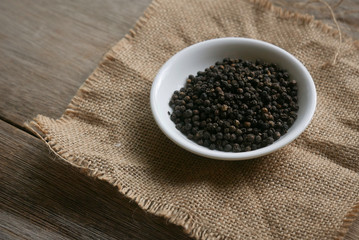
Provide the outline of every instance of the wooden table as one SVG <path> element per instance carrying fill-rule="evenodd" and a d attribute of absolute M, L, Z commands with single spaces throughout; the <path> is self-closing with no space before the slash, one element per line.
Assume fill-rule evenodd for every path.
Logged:
<path fill-rule="evenodd" d="M 151 1 L 149 0 L 95 0 L 91 1 L 81 0 L 74 1 L 66 0 L 1 0 L 0 5 L 0 239 L 188 239 L 180 227 L 169 224 L 164 220 L 146 213 L 134 203 L 130 202 L 107 183 L 87 177 L 78 170 L 56 159 L 39 139 L 24 128 L 24 122 L 30 120 L 39 113 L 55 118 L 60 116 L 79 87 L 95 67 L 107 50 L 126 34 Z M 346 0 L 335 10 L 344 31 L 359 40 L 359 20 L 358 16 L 359 3 L 355 0 Z M 299 10 L 309 12 L 331 24 L 330 13 L 324 8 L 318 9 L 319 5 L 311 5 Z M 351 229 L 346 239 L 359 239 L 359 221 Z M 277 0 L 276 3 L 290 9 L 299 8 L 286 2 Z"/>

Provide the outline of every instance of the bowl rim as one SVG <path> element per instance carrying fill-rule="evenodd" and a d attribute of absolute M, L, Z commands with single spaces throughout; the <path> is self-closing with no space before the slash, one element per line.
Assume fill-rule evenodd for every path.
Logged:
<path fill-rule="evenodd" d="M 173 142 L 179 146 L 195 154 L 212 159 L 232 161 L 251 159 L 263 156 L 274 152 L 282 148 L 290 143 L 294 140 L 307 128 L 313 117 L 316 108 L 317 100 L 316 88 L 313 80 L 310 74 L 306 68 L 298 59 L 288 52 L 281 48 L 270 43 L 255 39 L 238 37 L 227 37 L 223 38 L 217 38 L 203 41 L 189 46 L 181 50 L 171 57 L 159 70 L 152 84 L 150 94 L 150 103 L 152 114 L 157 124 L 163 133 Z M 250 42 L 255 44 L 262 45 L 271 48 L 280 53 L 286 55 L 297 65 L 304 74 L 310 87 L 309 89 L 310 95 L 313 99 L 313 101 L 305 111 L 307 117 L 303 119 L 301 124 L 296 127 L 290 135 L 285 134 L 286 138 L 277 140 L 271 145 L 248 152 L 227 152 L 215 150 L 211 150 L 205 147 L 201 146 L 194 142 L 183 141 L 179 138 L 177 136 L 182 133 L 176 129 L 173 131 L 161 121 L 159 114 L 159 110 L 156 106 L 156 95 L 162 79 L 162 76 L 175 61 L 182 55 L 192 50 L 193 49 L 203 45 L 209 45 L 208 47 L 219 42 L 223 44 L 233 43 L 235 41 Z"/>

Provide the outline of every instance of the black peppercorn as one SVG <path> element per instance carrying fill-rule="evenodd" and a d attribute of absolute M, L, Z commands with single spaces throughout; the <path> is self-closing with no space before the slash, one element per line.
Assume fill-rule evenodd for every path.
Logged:
<path fill-rule="evenodd" d="M 249 142 L 253 142 L 255 140 L 255 136 L 252 134 L 248 134 L 246 137 L 246 141 Z"/>
<path fill-rule="evenodd" d="M 248 128 L 251 126 L 251 123 L 247 121 L 248 122 L 244 122 L 244 126 Z"/>
<path fill-rule="evenodd" d="M 257 143 L 261 143 L 262 141 L 262 137 L 258 135 L 255 137 L 255 142 Z"/>
<path fill-rule="evenodd" d="M 223 134 L 220 132 L 219 132 L 216 134 L 216 138 L 220 140 L 223 139 Z"/>
<path fill-rule="evenodd" d="M 232 146 L 230 144 L 226 144 L 224 147 L 224 149 L 227 153 L 228 152 L 232 150 Z"/>
<path fill-rule="evenodd" d="M 183 117 L 187 118 L 192 116 L 193 114 L 192 110 L 190 109 L 188 109 L 184 111 L 183 116 Z"/>
<path fill-rule="evenodd" d="M 240 152 L 241 151 L 240 146 L 240 145 L 236 143 L 234 144 L 233 145 L 233 151 L 236 152 Z"/>

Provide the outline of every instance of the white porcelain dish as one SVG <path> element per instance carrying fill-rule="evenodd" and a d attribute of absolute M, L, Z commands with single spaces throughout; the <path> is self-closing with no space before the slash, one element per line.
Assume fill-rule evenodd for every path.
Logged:
<path fill-rule="evenodd" d="M 155 78 L 152 86 L 150 99 L 152 112 L 156 122 L 165 135 L 174 142 L 183 148 L 193 153 L 206 157 L 221 160 L 242 160 L 260 157 L 273 152 L 283 147 L 291 142 L 299 136 L 306 128 L 309 124 L 315 111 L 316 103 L 316 91 L 314 83 L 311 76 L 302 63 L 289 53 L 282 49 L 269 43 L 257 40 L 245 38 L 219 38 L 198 43 L 188 47 L 179 52 L 169 59 L 162 67 Z M 221 61 L 224 57 L 235 58 L 239 58 L 253 61 L 257 59 L 263 60 L 269 63 L 275 63 L 281 68 L 288 71 L 291 79 L 296 79 L 298 88 L 298 102 L 299 106 L 298 117 L 287 133 L 282 136 L 271 145 L 253 151 L 236 153 L 211 150 L 192 141 L 175 128 L 175 124 L 171 121 L 168 112 L 173 112 L 169 105 L 169 101 L 174 91 L 183 87 L 187 78 L 191 74 L 196 75 L 197 71 L 202 71 L 217 61 Z"/>

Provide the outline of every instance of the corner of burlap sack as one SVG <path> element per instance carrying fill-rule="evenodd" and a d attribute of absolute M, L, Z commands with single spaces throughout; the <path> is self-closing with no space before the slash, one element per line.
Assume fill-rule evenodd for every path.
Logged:
<path fill-rule="evenodd" d="M 83 168 L 86 172 L 88 176 L 94 177 L 105 180 L 113 184 L 114 180 L 106 177 L 102 178 L 106 173 L 104 172 L 92 171 L 88 169 L 88 164 L 81 162 L 76 162 L 76 159 L 74 155 L 61 148 L 60 144 L 50 137 L 50 130 L 45 127 L 46 123 L 52 125 L 61 124 L 65 124 L 73 119 L 73 117 L 79 114 L 79 105 L 84 100 L 84 96 L 90 89 L 96 79 L 91 77 L 95 74 L 100 66 L 106 64 L 107 61 L 113 62 L 116 61 L 114 50 L 118 51 L 129 46 L 136 35 L 143 27 L 160 5 L 159 0 L 152 0 L 152 1 L 143 14 L 136 22 L 133 28 L 116 44 L 109 51 L 104 54 L 102 59 L 99 64 L 80 87 L 68 105 L 63 115 L 57 120 L 39 114 L 30 121 L 24 122 L 24 127 L 41 139 L 49 148 L 54 155 L 76 167 Z"/>
<path fill-rule="evenodd" d="M 192 216 L 182 210 L 166 204 L 159 204 L 144 198 L 141 194 L 134 191 L 128 187 L 123 187 L 119 181 L 113 178 L 106 173 L 95 169 L 89 168 L 88 164 L 84 162 L 80 162 L 76 159 L 75 155 L 65 149 L 55 140 L 51 138 L 50 130 L 42 123 L 53 124 L 65 124 L 72 120 L 68 117 L 64 116 L 56 120 L 41 115 L 37 115 L 32 121 L 24 123 L 26 128 L 41 139 L 47 146 L 51 152 L 56 157 L 76 168 L 80 170 L 81 173 L 86 175 L 106 182 L 117 188 L 119 192 L 129 199 L 136 202 L 142 209 L 157 216 L 163 217 L 173 224 L 183 227 L 184 232 L 190 236 L 199 239 L 224 239 L 225 237 L 206 228 L 195 222 Z"/>

